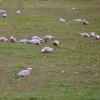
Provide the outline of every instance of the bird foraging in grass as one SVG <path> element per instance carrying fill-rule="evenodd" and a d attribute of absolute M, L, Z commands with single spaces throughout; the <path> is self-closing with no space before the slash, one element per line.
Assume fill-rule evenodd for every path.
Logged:
<path fill-rule="evenodd" d="M 91 32 L 90 35 L 90 37 L 94 37 L 95 36 L 95 32 Z"/>
<path fill-rule="evenodd" d="M 41 42 L 39 43 L 44 43 L 45 41 L 41 38 L 40 38 L 37 36 L 32 36 L 32 39 L 36 39 L 37 40 Z"/>
<path fill-rule="evenodd" d="M 81 36 L 85 37 L 89 37 L 91 36 L 87 33 L 81 33 L 80 32 Z"/>
<path fill-rule="evenodd" d="M 14 75 L 17 76 L 25 77 L 29 75 L 30 75 L 30 74 L 32 70 L 32 68 L 28 68 L 25 70 L 23 70 L 16 74 Z"/>
<path fill-rule="evenodd" d="M 22 39 L 18 41 L 18 42 L 26 44 L 28 43 L 28 40 L 26 39 Z"/>
<path fill-rule="evenodd" d="M 59 21 L 62 22 L 67 22 L 65 19 L 61 18 L 59 18 Z"/>
<path fill-rule="evenodd" d="M 13 43 L 17 42 L 16 38 L 11 36 L 10 39 L 11 42 Z"/>
<path fill-rule="evenodd" d="M 0 10 L 0 13 L 4 14 L 6 11 L 4 10 Z"/>
<path fill-rule="evenodd" d="M 49 53 L 55 50 L 54 48 L 48 47 L 44 47 L 41 51 L 41 53 Z"/>
<path fill-rule="evenodd" d="M 75 7 L 73 7 L 72 10 L 75 10 Z"/>
<path fill-rule="evenodd" d="M 74 20 L 71 21 L 78 22 L 82 22 L 82 19 L 76 19 Z"/>
<path fill-rule="evenodd" d="M 0 37 L 0 42 L 5 42 L 9 40 L 5 37 Z"/>
<path fill-rule="evenodd" d="M 7 14 L 6 14 L 1 15 L 5 18 L 6 16 L 7 18 Z"/>
<path fill-rule="evenodd" d="M 43 37 L 43 40 L 46 42 L 49 40 L 53 39 L 54 37 L 55 36 L 47 35 Z"/>
<path fill-rule="evenodd" d="M 38 45 L 42 44 L 39 42 L 41 41 L 37 39 L 34 39 L 26 41 L 30 44 L 34 44 Z"/>
<path fill-rule="evenodd" d="M 15 12 L 17 13 L 15 14 L 20 14 L 20 10 L 19 10 Z"/>
<path fill-rule="evenodd" d="M 82 20 L 83 25 L 86 25 L 90 23 L 84 19 L 85 20 Z"/>
<path fill-rule="evenodd" d="M 58 40 L 54 40 L 53 43 L 56 47 L 57 46 L 59 45 L 59 41 Z"/>
<path fill-rule="evenodd" d="M 96 35 L 94 36 L 96 40 L 100 39 L 100 36 L 98 35 Z"/>

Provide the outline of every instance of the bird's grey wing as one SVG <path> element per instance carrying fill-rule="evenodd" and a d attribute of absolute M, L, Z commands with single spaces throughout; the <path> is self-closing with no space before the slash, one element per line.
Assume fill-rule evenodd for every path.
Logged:
<path fill-rule="evenodd" d="M 20 72 L 15 75 L 17 76 L 22 76 L 23 77 L 28 75 L 30 73 L 26 70 L 24 70 L 20 71 Z"/>

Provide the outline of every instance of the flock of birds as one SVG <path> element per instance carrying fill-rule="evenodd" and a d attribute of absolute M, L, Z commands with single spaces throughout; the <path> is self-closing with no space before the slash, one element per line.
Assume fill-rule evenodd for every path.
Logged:
<path fill-rule="evenodd" d="M 88 37 L 93 37 L 97 40 L 99 40 L 100 39 L 100 35 L 95 34 L 95 32 L 90 32 L 90 34 L 86 33 L 80 33 L 83 37 L 90 38 Z"/>
<path fill-rule="evenodd" d="M 47 41 L 53 39 L 54 37 L 55 36 L 47 35 L 42 38 L 44 39 L 37 37 L 39 36 L 32 36 L 30 40 L 26 39 L 17 40 L 16 38 L 11 36 L 10 38 L 10 42 L 13 43 L 19 43 L 30 44 L 41 45 L 43 43 L 47 43 Z M 55 50 L 54 48 L 49 47 L 45 47 L 40 51 L 43 53 L 49 53 Z M 0 37 L 0 42 L 6 42 L 9 40 L 5 37 Z M 54 40 L 53 42 L 54 46 L 58 46 L 59 45 L 59 41 L 58 40 Z"/>
<path fill-rule="evenodd" d="M 0 15 L 1 13 L 3 17 L 7 17 L 6 11 L 4 10 L 0 10 Z M 20 14 L 20 10 L 19 10 L 15 12 L 17 13 L 15 14 Z"/>
<path fill-rule="evenodd" d="M 86 33 L 81 33 L 80 32 L 81 36 L 86 37 L 93 37 L 97 40 L 99 40 L 100 39 L 100 35 L 95 34 L 95 32 L 91 32 L 90 34 Z M 74 22 L 80 22 L 84 25 L 90 24 L 89 23 L 87 20 L 83 19 L 84 20 L 80 19 L 71 20 Z M 59 22 L 66 22 L 68 21 L 62 18 L 58 19 L 61 21 Z"/>
<path fill-rule="evenodd" d="M 32 36 L 30 40 L 26 39 L 17 40 L 15 37 L 11 36 L 10 38 L 10 42 L 13 43 L 19 43 L 30 44 L 41 45 L 43 43 L 47 43 L 47 41 L 53 39 L 54 37 L 55 36 L 48 35 L 44 36 L 43 38 L 41 38 L 37 36 Z M 18 76 L 25 77 L 29 75 L 30 75 L 30 74 L 32 70 L 32 68 L 28 68 L 25 70 L 23 70 L 16 74 L 13 75 Z M 41 50 L 41 53 L 49 53 L 55 50 L 54 48 L 48 47 L 47 46 L 45 47 Z M 7 16 L 6 11 L 4 10 L 0 10 L 0 15 L 1 13 L 3 17 L 6 18 Z M 8 38 L 4 37 L 0 37 L 0 42 L 7 42 L 8 40 Z M 58 46 L 59 45 L 59 41 L 58 40 L 54 40 L 53 42 L 54 46 Z M 15 12 L 17 13 L 15 14 L 20 14 L 20 10 L 19 10 Z"/>
<path fill-rule="evenodd" d="M 54 36 L 48 35 L 47 35 L 42 38 L 44 39 L 37 37 L 39 36 L 32 36 L 30 40 L 26 39 L 17 40 L 16 38 L 11 36 L 10 38 L 10 42 L 13 43 L 19 43 L 30 44 L 41 45 L 43 43 L 47 43 L 49 39 L 50 40 L 54 38 Z M 13 74 L 17 77 L 22 76 L 20 77 L 25 77 L 29 75 L 30 75 L 30 74 L 32 70 L 32 68 L 28 68 L 25 70 L 23 70 L 16 74 Z M 41 51 L 41 53 L 49 53 L 55 50 L 54 48 L 48 47 L 44 47 Z M 5 37 L 0 37 L 0 42 L 6 42 L 9 40 Z M 53 40 L 53 44 L 54 46 L 58 46 L 59 45 L 59 41 L 57 40 Z"/>
<path fill-rule="evenodd" d="M 37 36 L 30 37 L 32 38 L 30 40 L 26 39 L 17 40 L 16 38 L 11 36 L 10 38 L 10 42 L 13 43 L 17 43 L 15 42 L 19 43 L 30 44 L 42 45 L 40 44 L 45 43 L 49 40 L 53 39 L 54 37 L 55 36 L 47 35 L 42 38 L 40 38 Z M 17 76 L 25 77 L 29 75 L 30 75 L 30 74 L 32 70 L 32 68 L 28 68 L 25 70 L 23 70 L 16 74 L 14 75 Z M 86 33 L 81 33 L 80 32 L 81 36 L 86 37 L 94 37 L 96 40 L 100 39 L 100 36 L 95 34 L 95 32 L 91 32 L 90 34 Z M 48 47 L 44 47 L 41 51 L 41 53 L 49 53 L 55 50 L 54 48 Z M 83 19 L 84 20 L 80 19 L 71 20 L 74 22 L 79 22 L 83 24 L 84 25 L 90 24 L 89 23 L 87 20 Z M 3 17 L 7 17 L 6 11 L 4 10 L 0 10 L 0 14 L 1 13 Z M 0 42 L 5 42 L 9 40 L 5 37 L 0 37 Z M 56 47 L 57 46 L 59 45 L 59 41 L 58 40 L 54 40 L 53 43 Z M 66 22 L 68 21 L 62 18 L 59 18 L 59 21 L 63 23 Z M 20 14 L 20 10 L 19 10 L 15 12 L 17 13 L 15 14 Z M 72 8 L 72 10 L 75 10 L 75 8 Z"/>

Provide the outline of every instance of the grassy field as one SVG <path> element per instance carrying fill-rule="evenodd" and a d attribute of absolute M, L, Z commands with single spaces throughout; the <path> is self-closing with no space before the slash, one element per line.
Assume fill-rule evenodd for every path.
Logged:
<path fill-rule="evenodd" d="M 27 44 L 17 43 L 11 43 L 9 39 L 7 42 L 0 42 L 0 100 L 100 100 L 100 39 L 96 40 L 93 38 L 85 38 L 80 35 L 81 32 L 88 32 L 86 33 L 94 32 L 100 35 L 100 0 L 0 0 L 0 9 L 4 9 L 7 13 L 7 17 L 5 18 L 2 17 L 2 14 L 0 14 L 0 37 L 3 36 L 10 39 L 10 36 L 14 36 L 18 40 L 26 38 L 27 39 L 31 39 L 32 36 L 38 36 L 42 38 L 46 35 L 51 35 L 55 37 L 53 38 L 61 42 L 59 46 L 53 46 L 53 39 L 47 42 L 40 45 Z M 23 69 L 25 69 L 32 66 L 33 70 L 30 76 L 22 78 L 15 78 L 13 74 L 18 72 Z M 53 53 L 43 54 L 39 51 L 45 46 L 49 46 L 57 49 Z M 77 18 L 86 19 L 90 23 L 87 25 L 83 25 L 82 23 L 72 22 L 72 20 Z M 65 19 L 68 21 L 65 23 L 61 23 L 59 20 L 60 17 Z M 21 11 L 21 15 L 16 15 L 17 10 Z M 77 9 L 72 10 L 73 6 Z"/>

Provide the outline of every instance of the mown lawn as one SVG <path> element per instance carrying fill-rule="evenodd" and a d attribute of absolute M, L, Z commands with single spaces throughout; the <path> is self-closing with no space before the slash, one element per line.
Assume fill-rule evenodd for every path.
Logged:
<path fill-rule="evenodd" d="M 99 100 L 100 98 L 100 39 L 95 41 L 94 37 L 86 38 L 83 37 L 79 34 L 83 32 L 86 33 L 94 32 L 100 36 L 100 1 L 98 0 L 40 0 L 0 0 L 0 9 L 4 9 L 6 11 L 7 17 L 5 18 L 2 17 L 2 14 L 0 14 L 0 37 L 4 36 L 9 39 L 7 42 L 0 42 L 0 100 Z M 27 39 L 31 39 L 31 37 L 36 35 L 42 38 L 46 35 L 50 35 L 54 36 L 54 39 L 40 45 L 27 44 L 17 43 L 10 43 L 10 36 L 14 36 L 18 40 L 26 38 Z M 33 70 L 30 76 L 26 77 L 15 78 L 13 75 L 23 69 L 25 69 L 32 66 Z M 43 54 L 42 55 L 41 50 L 44 46 L 48 46 L 52 47 L 56 49 L 53 53 Z M 78 18 L 85 19 L 90 22 L 88 25 L 84 25 L 81 23 L 73 22 L 71 21 Z M 58 40 L 60 42 L 60 46 L 54 46 L 53 43 L 54 40 Z M 61 23 L 58 18 L 63 18 L 68 21 L 65 23 Z M 20 15 L 17 15 L 16 12 L 18 10 L 22 11 Z M 77 9 L 72 10 L 73 6 Z"/>

